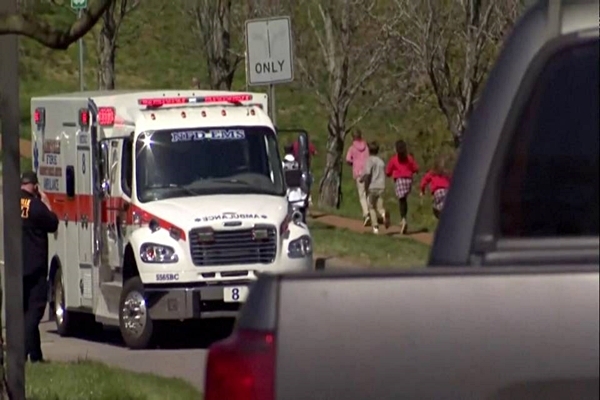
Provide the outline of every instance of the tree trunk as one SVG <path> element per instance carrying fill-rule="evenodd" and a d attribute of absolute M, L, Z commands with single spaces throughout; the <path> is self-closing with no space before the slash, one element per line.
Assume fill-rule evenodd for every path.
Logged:
<path fill-rule="evenodd" d="M 104 34 L 104 29 L 98 39 L 98 78 L 98 90 L 115 90 L 115 60 L 116 46 L 114 46 L 112 40 Z"/>
<path fill-rule="evenodd" d="M 209 70 L 209 77 L 211 84 L 211 89 L 216 90 L 223 90 L 230 91 L 232 86 L 235 70 L 231 57 L 230 52 L 231 51 L 229 25 L 228 21 L 230 12 L 229 9 L 230 5 L 227 5 L 226 12 L 223 23 L 217 22 L 220 33 L 219 35 L 215 34 L 212 39 L 213 53 L 213 58 L 209 62 L 208 66 Z"/>
<path fill-rule="evenodd" d="M 319 205 L 335 208 L 339 208 L 341 203 L 341 178 L 343 162 L 343 147 L 344 127 L 339 123 L 339 119 L 332 113 L 329 119 L 328 128 L 327 155 L 323 176 L 320 182 L 319 201 Z"/>
<path fill-rule="evenodd" d="M 453 116 L 447 116 L 448 123 L 448 127 L 452 135 L 455 148 L 458 148 L 462 140 L 463 126 L 462 128 L 461 118 L 458 114 Z"/>
<path fill-rule="evenodd" d="M 231 90 L 235 71 L 234 61 L 231 54 L 231 10 L 232 4 L 231 0 L 218 2 L 217 11 L 213 17 L 213 23 L 214 31 L 208 45 L 212 47 L 210 53 L 212 56 L 207 57 L 208 65 L 208 71 L 211 89 L 216 90 Z"/>
<path fill-rule="evenodd" d="M 230 91 L 232 87 L 235 70 L 231 67 L 228 59 L 226 58 L 216 57 L 215 59 L 207 60 L 207 65 L 211 91 L 212 90 L 221 90 Z"/>
<path fill-rule="evenodd" d="M 102 17 L 102 28 L 98 37 L 97 47 L 98 53 L 98 90 L 115 90 L 115 60 L 116 46 L 117 22 L 114 15 L 115 9 L 114 2 Z"/>
<path fill-rule="evenodd" d="M 2 311 L 4 306 L 3 301 L 2 276 L 0 276 L 0 400 L 9 399 L 8 393 L 7 380 L 5 365 L 5 352 L 4 333 L 2 315 Z"/>

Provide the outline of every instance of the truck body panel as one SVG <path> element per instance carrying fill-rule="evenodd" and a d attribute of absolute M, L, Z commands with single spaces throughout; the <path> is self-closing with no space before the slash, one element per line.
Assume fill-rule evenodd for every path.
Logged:
<path fill-rule="evenodd" d="M 283 276 L 278 281 L 276 342 L 277 346 L 276 398 L 281 400 L 322 399 L 405 399 L 532 398 L 531 393 L 557 392 L 544 398 L 562 398 L 565 388 L 572 390 L 570 398 L 588 398 L 598 391 L 599 357 L 599 276 L 597 268 L 571 266 L 559 269 L 547 268 L 507 267 L 478 270 L 469 269 L 440 272 L 437 268 L 397 274 L 345 275 L 323 276 L 319 279 Z"/>

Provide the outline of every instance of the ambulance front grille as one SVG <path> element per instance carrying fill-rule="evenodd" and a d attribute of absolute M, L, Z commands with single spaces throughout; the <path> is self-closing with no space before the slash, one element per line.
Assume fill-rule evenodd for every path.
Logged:
<path fill-rule="evenodd" d="M 197 266 L 219 266 L 249 264 L 269 264 L 274 262 L 277 251 L 277 229 L 273 226 L 261 226 L 261 229 L 267 233 L 266 237 L 256 239 L 252 229 L 228 230 L 217 230 L 213 232 L 213 239 L 209 241 L 200 241 L 199 228 L 191 230 L 189 235 L 191 255 L 193 263 Z"/>

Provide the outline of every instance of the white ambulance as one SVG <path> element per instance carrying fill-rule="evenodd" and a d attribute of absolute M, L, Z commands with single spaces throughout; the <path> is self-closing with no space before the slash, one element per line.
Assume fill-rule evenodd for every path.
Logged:
<path fill-rule="evenodd" d="M 204 318 L 235 317 L 257 275 L 266 271 L 304 271 L 313 269 L 312 242 L 308 228 L 288 204 L 276 130 L 267 114 L 268 100 L 264 93 L 189 91 L 128 91 L 84 92 L 33 98 L 31 102 L 33 135 L 33 165 L 39 177 L 41 189 L 47 194 L 61 222 L 58 231 L 50 240 L 51 309 L 60 334 L 67 335 L 81 327 L 86 316 L 104 325 L 118 326 L 126 344 L 133 349 L 146 348 L 151 344 L 158 321 Z M 306 160 L 308 139 L 303 131 L 299 137 L 302 158 Z"/>

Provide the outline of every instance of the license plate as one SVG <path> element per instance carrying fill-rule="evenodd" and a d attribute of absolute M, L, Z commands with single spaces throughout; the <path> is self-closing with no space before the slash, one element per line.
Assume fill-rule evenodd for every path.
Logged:
<path fill-rule="evenodd" d="M 223 294 L 224 302 L 230 303 L 235 302 L 244 302 L 248 294 L 249 289 L 245 286 L 237 286 L 233 287 L 223 287 Z"/>

